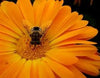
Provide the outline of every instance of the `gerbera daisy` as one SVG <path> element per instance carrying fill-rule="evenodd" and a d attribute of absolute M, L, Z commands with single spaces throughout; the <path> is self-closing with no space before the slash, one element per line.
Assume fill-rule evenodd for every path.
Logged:
<path fill-rule="evenodd" d="M 0 10 L 0 78 L 87 78 L 82 74 L 85 73 L 94 76 L 95 76 L 99 75 L 100 63 L 100 56 L 98 55 L 97 48 L 94 46 L 95 42 L 87 41 L 90 39 L 94 37 L 98 32 L 98 30 L 90 26 L 87 26 L 88 22 L 89 21 L 83 20 L 82 21 L 83 15 L 79 15 L 78 12 L 71 12 L 71 10 L 70 6 L 64 5 L 66 6 L 62 6 L 63 4 L 63 0 L 35 0 L 32 6 L 30 0 L 18 0 L 16 4 L 12 2 L 5 1 L 1 3 Z"/>

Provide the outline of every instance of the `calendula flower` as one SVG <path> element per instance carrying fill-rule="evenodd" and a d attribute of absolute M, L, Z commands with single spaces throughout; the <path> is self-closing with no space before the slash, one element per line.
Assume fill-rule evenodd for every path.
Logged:
<path fill-rule="evenodd" d="M 32 6 L 30 0 L 18 0 L 16 4 L 12 2 L 5 1 L 1 3 L 0 10 L 0 78 L 86 78 L 84 74 L 82 73 L 85 73 L 89 75 L 95 76 L 99 75 L 100 63 L 100 57 L 98 54 L 97 48 L 94 46 L 95 42 L 87 41 L 89 40 L 95 36 L 98 32 L 98 30 L 90 26 L 87 26 L 88 22 L 89 21 L 83 20 L 82 21 L 83 15 L 79 15 L 78 12 L 71 12 L 71 10 L 70 6 L 64 5 L 63 7 L 63 0 L 35 0 Z"/>

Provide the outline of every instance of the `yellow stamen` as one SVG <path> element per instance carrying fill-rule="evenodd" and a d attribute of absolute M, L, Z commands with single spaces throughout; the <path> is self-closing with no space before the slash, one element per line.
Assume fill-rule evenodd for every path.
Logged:
<path fill-rule="evenodd" d="M 35 45 L 30 44 L 31 39 L 30 36 L 23 36 L 23 37 L 19 39 L 17 46 L 17 53 L 24 58 L 29 59 L 31 60 L 40 58 L 45 56 L 45 52 L 49 49 L 48 42 L 43 39 L 42 40 L 40 45 L 33 46 Z"/>

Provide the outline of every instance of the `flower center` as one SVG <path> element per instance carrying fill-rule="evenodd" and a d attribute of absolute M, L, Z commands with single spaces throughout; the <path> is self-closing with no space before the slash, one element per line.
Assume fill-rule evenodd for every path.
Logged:
<path fill-rule="evenodd" d="M 47 41 L 44 39 L 41 40 L 41 44 L 37 45 L 36 46 L 31 44 L 30 42 L 31 40 L 30 36 L 22 36 L 24 37 L 20 38 L 17 44 L 17 52 L 21 57 L 32 60 L 35 59 L 37 59 L 45 56 L 46 51 L 50 48 Z"/>

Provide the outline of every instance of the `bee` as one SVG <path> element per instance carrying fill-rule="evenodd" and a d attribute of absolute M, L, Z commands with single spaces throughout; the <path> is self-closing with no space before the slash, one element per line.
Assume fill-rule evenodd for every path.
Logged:
<path fill-rule="evenodd" d="M 41 43 L 41 41 L 40 40 L 42 36 L 42 32 L 40 28 L 36 26 L 36 27 L 31 28 L 31 32 L 30 35 L 31 39 L 30 44 L 34 45 L 34 46 L 42 44 Z"/>

